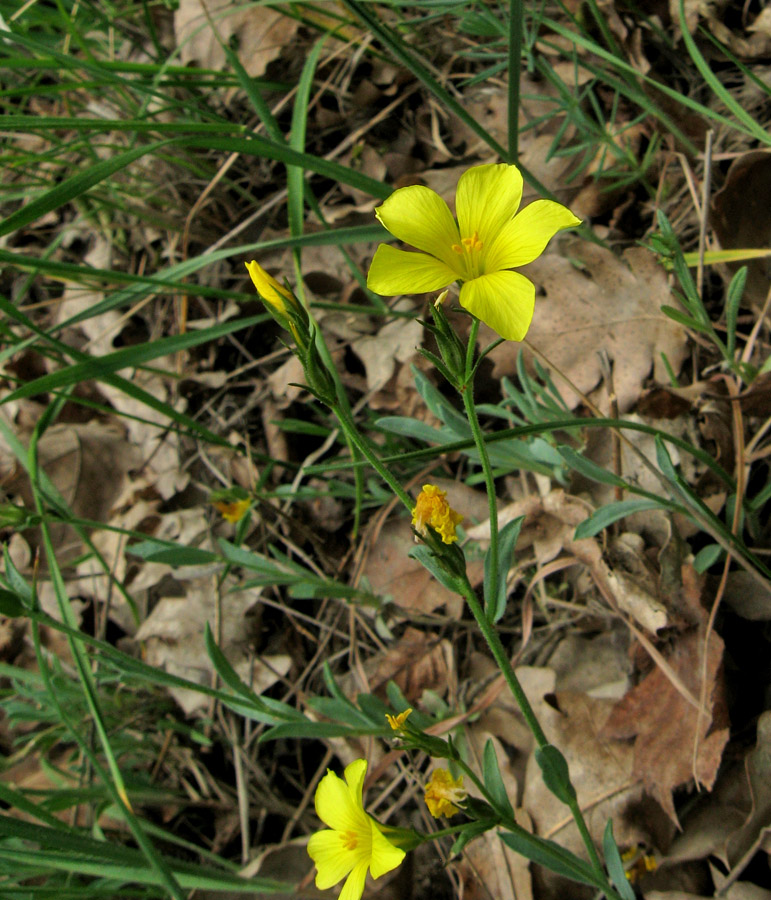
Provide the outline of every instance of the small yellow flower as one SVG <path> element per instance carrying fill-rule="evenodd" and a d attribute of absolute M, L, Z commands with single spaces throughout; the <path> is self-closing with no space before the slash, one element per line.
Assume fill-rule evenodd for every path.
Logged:
<path fill-rule="evenodd" d="M 459 812 L 458 804 L 463 803 L 467 797 L 467 793 L 463 787 L 463 775 L 455 780 L 447 769 L 435 769 L 432 773 L 431 777 L 425 788 L 424 798 L 430 813 L 435 819 L 442 815 L 450 817 Z"/>
<path fill-rule="evenodd" d="M 296 308 L 297 302 L 289 290 L 281 284 L 269 274 L 254 260 L 245 264 L 254 285 L 263 300 L 272 306 L 275 310 L 283 315 L 287 314 L 287 303 Z"/>
<path fill-rule="evenodd" d="M 412 712 L 412 708 L 408 708 L 395 716 L 386 713 L 386 718 L 392 730 L 395 732 L 401 731 L 407 718 Z"/>
<path fill-rule="evenodd" d="M 445 499 L 447 492 L 434 485 L 426 484 L 418 496 L 412 517 L 412 523 L 420 534 L 426 535 L 426 526 L 429 525 L 437 531 L 445 544 L 450 544 L 457 540 L 457 536 L 455 532 L 456 526 L 463 521 L 463 516 L 452 509 Z"/>
<path fill-rule="evenodd" d="M 242 499 L 240 500 L 220 500 L 212 502 L 214 506 L 227 521 L 234 523 L 238 522 L 247 514 L 252 502 L 248 499 Z"/>
<path fill-rule="evenodd" d="M 364 811 L 362 795 L 363 784 L 368 762 L 360 758 L 347 766 L 344 772 L 344 780 L 329 770 L 320 782 L 315 795 L 315 805 L 318 816 L 330 828 L 313 834 L 308 843 L 308 852 L 317 867 L 316 887 L 323 890 L 331 887 L 348 876 L 338 900 L 359 900 L 364 890 L 367 868 L 375 879 L 397 867 L 404 860 L 405 852 L 391 843 L 384 835 L 375 820 Z"/>
<path fill-rule="evenodd" d="M 445 288 L 457 280 L 461 282 L 459 301 L 462 306 L 507 340 L 521 341 L 528 330 L 534 313 L 535 287 L 525 276 L 509 270 L 531 262 L 541 255 L 549 241 L 558 231 L 578 225 L 582 221 L 561 204 L 546 199 L 536 200 L 518 213 L 524 180 L 516 166 L 499 164 L 471 167 L 459 178 L 456 194 L 457 222 L 445 201 L 427 186 L 413 185 L 398 189 L 375 211 L 377 219 L 397 238 L 423 252 L 404 251 L 385 244 L 378 246 L 369 271 L 367 285 L 375 293 L 386 295 L 427 292 Z"/>

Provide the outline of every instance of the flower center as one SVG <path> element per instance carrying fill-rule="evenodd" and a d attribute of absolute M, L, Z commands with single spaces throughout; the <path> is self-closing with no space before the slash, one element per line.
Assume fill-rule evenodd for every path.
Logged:
<path fill-rule="evenodd" d="M 471 237 L 462 238 L 460 244 L 452 244 L 452 250 L 462 257 L 462 263 L 465 270 L 465 278 L 468 280 L 477 277 L 480 273 L 480 266 L 483 243 L 479 238 L 478 233 L 475 231 Z"/>
<path fill-rule="evenodd" d="M 339 833 L 345 850 L 351 851 L 355 850 L 358 844 L 358 835 L 353 831 L 348 831 Z"/>

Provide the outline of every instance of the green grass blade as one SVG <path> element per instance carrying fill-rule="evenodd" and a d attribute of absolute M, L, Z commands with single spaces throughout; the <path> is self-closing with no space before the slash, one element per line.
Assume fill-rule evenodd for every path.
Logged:
<path fill-rule="evenodd" d="M 83 194 L 95 185 L 108 178 L 143 156 L 156 151 L 173 142 L 169 140 L 142 146 L 97 163 L 70 177 L 41 196 L 23 206 L 0 223 L 0 237 L 21 229 L 48 213 L 70 202 Z"/>

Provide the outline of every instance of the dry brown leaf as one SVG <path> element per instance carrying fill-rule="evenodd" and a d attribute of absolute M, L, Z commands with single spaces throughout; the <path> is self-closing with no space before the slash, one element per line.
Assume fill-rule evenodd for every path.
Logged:
<path fill-rule="evenodd" d="M 710 222 L 723 249 L 768 248 L 771 241 L 771 155 L 763 151 L 753 151 L 742 155 L 730 165 L 723 188 L 713 197 L 710 213 Z M 741 266 L 747 266 L 748 272 L 743 301 L 747 305 L 762 305 L 771 286 L 771 264 L 766 257 L 733 264 L 728 268 L 734 271 Z"/>
<path fill-rule="evenodd" d="M 634 738 L 634 775 L 643 781 L 647 791 L 655 797 L 675 823 L 679 825 L 672 797 L 672 790 L 690 782 L 693 776 L 693 751 L 699 713 L 680 693 L 661 669 L 656 667 L 616 705 L 604 728 L 606 736 L 623 740 Z M 699 724 L 699 740 L 696 767 L 700 783 L 709 791 L 713 786 L 729 732 L 723 721 L 724 707 L 721 665 L 724 645 L 719 636 L 712 632 L 707 649 L 708 679 L 707 704 L 710 714 L 701 716 Z M 666 659 L 670 668 L 693 696 L 699 697 L 704 637 L 701 629 L 679 635 Z"/>
<path fill-rule="evenodd" d="M 362 667 L 366 680 L 362 682 L 357 671 L 353 670 L 340 678 L 340 686 L 347 696 L 355 696 L 363 691 L 370 693 L 383 691 L 388 681 L 393 680 L 410 702 L 417 703 L 425 690 L 432 690 L 444 695 L 449 686 L 453 693 L 456 680 L 453 648 L 448 640 L 439 640 L 427 633 L 408 626 L 404 633 L 395 643 L 369 658 Z"/>
<path fill-rule="evenodd" d="M 766 711 L 758 718 L 756 747 L 746 758 L 746 771 L 752 802 L 752 811 L 743 826 L 732 836 L 727 845 L 727 856 L 732 868 L 747 862 L 756 849 L 765 832 L 771 828 L 771 711 Z"/>
<path fill-rule="evenodd" d="M 393 374 L 397 365 L 406 363 L 417 355 L 417 349 L 422 343 L 423 327 L 417 318 L 398 318 L 384 325 L 375 335 L 362 337 L 351 344 L 353 350 L 361 360 L 366 372 L 368 391 L 375 391 L 383 387 Z M 408 301 L 400 306 L 411 311 L 413 305 Z"/>
<path fill-rule="evenodd" d="M 417 560 L 409 557 L 409 552 L 416 544 L 407 520 L 401 519 L 387 522 L 380 532 L 367 557 L 363 572 L 375 593 L 392 598 L 394 604 L 405 610 L 426 614 L 446 604 L 448 612 L 452 617 L 459 617 L 462 610 L 462 599 L 439 584 Z M 461 483 L 434 477 L 425 479 L 448 491 L 448 500 L 452 507 L 464 515 L 464 527 L 487 514 L 487 501 L 485 495 Z M 474 585 L 480 583 L 483 576 L 483 563 L 475 560 L 469 563 L 469 577 Z"/>
<path fill-rule="evenodd" d="M 204 635 L 207 622 L 214 629 L 215 603 L 213 578 L 204 577 L 187 582 L 182 586 L 184 596 L 163 596 L 136 633 L 135 641 L 144 643 L 147 663 L 200 684 L 209 684 L 214 670 L 206 649 Z M 230 591 L 222 585 L 221 610 L 222 633 L 220 648 L 241 678 L 259 695 L 288 672 L 291 661 L 287 654 L 262 657 L 253 657 L 244 641 L 244 616 L 259 597 L 254 591 Z M 193 690 L 172 687 L 169 691 L 187 715 L 205 709 L 210 702 L 206 696 Z"/>
<path fill-rule="evenodd" d="M 93 521 L 102 522 L 109 520 L 111 509 L 127 483 L 130 471 L 141 464 L 141 455 L 138 449 L 127 443 L 125 434 L 119 426 L 109 426 L 96 421 L 85 424 L 57 424 L 48 429 L 38 443 L 38 459 L 41 467 L 70 508 L 75 516 Z M 82 552 L 81 540 L 70 526 L 52 523 L 49 529 L 61 563 Z M 29 508 L 33 508 L 34 504 L 26 473 L 20 469 L 14 477 L 4 482 L 5 490 L 11 494 L 17 494 Z"/>
<path fill-rule="evenodd" d="M 503 842 L 496 831 L 489 831 L 466 846 L 461 859 L 455 868 L 462 882 L 462 895 L 465 900 L 488 900 L 492 897 L 498 900 L 532 900 L 532 882 L 528 860 L 520 854 L 516 853 Z M 516 813 L 519 824 L 531 831 L 528 817 L 521 810 Z"/>
<path fill-rule="evenodd" d="M 620 260 L 608 250 L 588 242 L 571 240 L 564 247 L 565 256 L 550 252 L 521 270 L 545 292 L 536 299 L 535 317 L 527 339 L 585 393 L 593 391 L 601 382 L 600 351 L 605 350 L 612 361 L 614 385 L 620 409 L 623 413 L 635 403 L 652 369 L 656 382 L 669 381 L 661 358 L 664 353 L 677 373 L 686 355 L 686 334 L 683 328 L 659 312 L 662 304 L 677 305 L 669 288 L 666 274 L 649 251 L 639 248 L 628 249 Z M 506 341 L 491 354 L 496 378 L 514 374 L 520 345 Z M 554 373 L 555 384 L 571 408 L 577 406 L 580 400 Z M 494 335 L 487 329 L 483 345 Z M 573 264 L 580 260 L 582 270 Z"/>
<path fill-rule="evenodd" d="M 194 63 L 204 68 L 221 69 L 227 61 L 220 42 L 230 45 L 234 38 L 241 49 L 240 60 L 250 76 L 257 77 L 264 75 L 266 68 L 294 38 L 298 27 L 297 21 L 269 6 L 255 4 L 247 6 L 233 6 L 230 0 L 181 0 L 173 16 L 176 39 L 180 49 L 180 58 L 183 65 Z M 204 3 L 218 35 L 218 40 L 204 12 Z"/>

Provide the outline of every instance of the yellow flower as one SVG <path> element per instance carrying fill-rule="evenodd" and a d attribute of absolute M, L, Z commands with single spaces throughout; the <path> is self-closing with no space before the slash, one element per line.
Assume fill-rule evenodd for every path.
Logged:
<path fill-rule="evenodd" d="M 222 500 L 214 501 L 213 505 L 227 521 L 234 523 L 239 522 L 246 514 L 250 507 L 251 503 L 250 499 L 242 499 L 240 500 Z"/>
<path fill-rule="evenodd" d="M 359 900 L 364 890 L 367 868 L 375 879 L 397 867 L 403 860 L 405 852 L 388 841 L 375 821 L 363 810 L 362 789 L 368 761 L 359 758 L 347 766 L 344 772 L 345 781 L 329 770 L 320 782 L 315 795 L 316 813 L 329 828 L 312 835 L 308 843 L 308 852 L 317 867 L 316 887 L 323 890 L 331 887 L 348 876 L 338 900 Z"/>
<path fill-rule="evenodd" d="M 412 523 L 420 534 L 426 535 L 426 526 L 429 525 L 437 531 L 445 544 L 450 544 L 458 539 L 454 528 L 463 521 L 463 516 L 451 509 L 445 498 L 447 492 L 434 485 L 426 484 L 418 496 L 412 518 Z"/>
<path fill-rule="evenodd" d="M 407 718 L 412 712 L 412 708 L 408 708 L 408 709 L 394 716 L 386 714 L 387 721 L 393 731 L 398 732 L 402 729 Z"/>
<path fill-rule="evenodd" d="M 456 804 L 463 803 L 467 797 L 467 793 L 463 787 L 463 775 L 455 780 L 447 769 L 435 769 L 432 773 L 431 778 L 425 788 L 424 798 L 430 813 L 435 819 L 442 815 L 450 817 L 459 812 L 459 808 Z"/>
<path fill-rule="evenodd" d="M 297 303 L 290 291 L 269 274 L 254 260 L 245 264 L 254 285 L 263 300 L 274 308 L 279 313 L 286 315 L 287 311 L 287 301 L 290 306 L 296 307 Z"/>
<path fill-rule="evenodd" d="M 514 165 L 499 164 L 471 167 L 459 178 L 456 194 L 457 223 L 443 198 L 427 187 L 416 184 L 396 190 L 375 212 L 378 219 L 394 236 L 424 252 L 417 253 L 400 250 L 386 244 L 378 246 L 369 271 L 367 285 L 375 293 L 387 295 L 426 292 L 445 288 L 456 281 L 462 282 L 459 300 L 461 305 L 507 340 L 522 341 L 530 325 L 534 312 L 535 290 L 532 282 L 521 274 L 509 270 L 534 261 L 558 231 L 578 225 L 582 221 L 562 205 L 550 200 L 536 200 L 518 213 L 524 179 Z"/>

